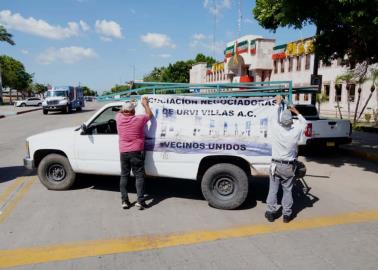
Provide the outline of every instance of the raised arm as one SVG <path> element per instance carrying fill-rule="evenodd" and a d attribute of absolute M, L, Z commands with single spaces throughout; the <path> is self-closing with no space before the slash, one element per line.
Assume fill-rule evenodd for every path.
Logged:
<path fill-rule="evenodd" d="M 279 118 L 281 107 L 282 100 L 283 100 L 282 96 L 278 95 L 274 97 L 276 98 L 275 99 L 276 103 L 273 109 L 273 110 L 270 115 L 269 118 L 272 123 L 277 123 L 279 122 Z"/>
<path fill-rule="evenodd" d="M 305 129 L 307 122 L 306 120 L 296 108 L 293 105 L 288 109 L 292 112 L 297 115 L 298 119 L 303 130 Z"/>
<path fill-rule="evenodd" d="M 146 114 L 149 118 L 150 120 L 153 116 L 153 114 L 149 105 L 149 102 L 147 97 L 142 97 L 141 103 L 143 106 L 145 110 Z"/>

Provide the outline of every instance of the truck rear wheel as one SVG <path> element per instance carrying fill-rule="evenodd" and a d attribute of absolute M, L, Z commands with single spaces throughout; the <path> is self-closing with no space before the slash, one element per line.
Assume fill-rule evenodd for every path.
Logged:
<path fill-rule="evenodd" d="M 234 209 L 240 206 L 245 200 L 247 198 L 249 185 L 247 174 L 239 167 L 235 165 L 227 163 L 220 163 L 210 167 L 203 176 L 201 184 L 201 189 L 204 196 L 210 205 L 216 208 L 229 210 L 230 209 Z"/>
<path fill-rule="evenodd" d="M 41 182 L 47 189 L 54 190 L 66 190 L 70 188 L 74 184 L 76 176 L 75 172 L 73 171 L 68 159 L 64 156 L 57 154 L 50 154 L 43 158 L 38 167 L 38 176 Z"/>
<path fill-rule="evenodd" d="M 43 109 L 43 113 L 44 115 L 48 114 L 48 110 Z"/>

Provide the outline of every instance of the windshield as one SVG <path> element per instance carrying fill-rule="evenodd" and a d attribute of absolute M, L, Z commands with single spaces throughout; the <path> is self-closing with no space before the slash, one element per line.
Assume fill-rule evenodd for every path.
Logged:
<path fill-rule="evenodd" d="M 68 92 L 65 91 L 48 91 L 47 93 L 47 97 L 66 97 L 66 93 Z"/>

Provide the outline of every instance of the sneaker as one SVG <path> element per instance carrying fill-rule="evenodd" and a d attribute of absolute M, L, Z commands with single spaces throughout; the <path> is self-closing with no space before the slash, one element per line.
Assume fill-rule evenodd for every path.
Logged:
<path fill-rule="evenodd" d="M 123 201 L 122 204 L 122 208 L 125 209 L 129 209 L 131 207 L 131 203 L 128 201 Z"/>
<path fill-rule="evenodd" d="M 136 202 L 135 206 L 140 210 L 142 210 L 149 207 L 148 206 L 144 201 L 142 202 Z"/>
<path fill-rule="evenodd" d="M 291 215 L 283 215 L 283 222 L 285 223 L 289 223 L 291 220 L 292 219 Z"/>
<path fill-rule="evenodd" d="M 265 213 L 265 217 L 269 222 L 273 222 L 277 217 L 276 218 L 276 213 L 271 212 L 267 211 Z"/>

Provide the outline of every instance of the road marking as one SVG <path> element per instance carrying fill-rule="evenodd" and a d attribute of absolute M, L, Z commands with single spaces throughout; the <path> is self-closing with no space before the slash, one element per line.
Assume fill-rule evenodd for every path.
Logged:
<path fill-rule="evenodd" d="M 0 224 L 5 221 L 19 202 L 27 193 L 36 179 L 35 175 L 34 177 L 20 177 L 14 181 L 16 182 L 6 189 L 2 195 L 3 196 L 4 194 L 4 204 L 0 203 L 2 211 L 0 215 Z"/>
<path fill-rule="evenodd" d="M 4 268 L 25 265 L 67 260 L 103 255 L 134 252 L 185 245 L 196 244 L 205 242 L 243 237 L 248 237 L 263 234 L 328 227 L 337 225 L 359 223 L 378 220 L 378 210 L 373 211 L 368 211 L 347 213 L 330 216 L 325 216 L 306 219 L 299 219 L 287 224 L 278 221 L 274 223 L 269 223 L 252 225 L 216 230 L 205 230 L 180 233 L 156 235 L 134 236 L 108 240 L 99 240 L 71 243 L 32 247 L 9 250 L 0 250 L 0 268 Z"/>
<path fill-rule="evenodd" d="M 23 181 L 23 177 L 18 177 L 17 179 L 13 180 L 5 190 L 0 196 L 0 209 L 2 209 L 6 201 L 9 197 L 17 188 L 21 183 Z"/>

